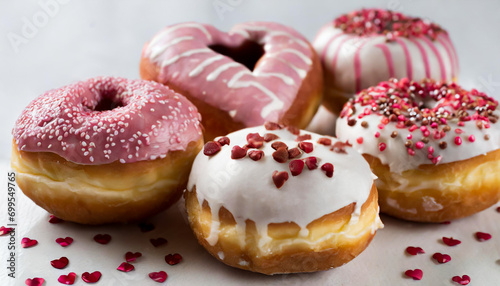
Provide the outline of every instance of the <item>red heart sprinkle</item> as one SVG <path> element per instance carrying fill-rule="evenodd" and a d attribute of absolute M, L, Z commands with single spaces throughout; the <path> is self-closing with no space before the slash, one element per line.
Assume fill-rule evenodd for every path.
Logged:
<path fill-rule="evenodd" d="M 96 234 L 93 239 L 98 243 L 102 244 L 104 245 L 109 243 L 112 237 L 108 234 Z"/>
<path fill-rule="evenodd" d="M 321 166 L 321 170 L 325 172 L 326 176 L 331 178 L 333 176 L 334 168 L 333 164 L 329 163 L 326 163 Z"/>
<path fill-rule="evenodd" d="M 297 128 L 293 126 L 289 126 L 288 125 L 287 130 L 294 135 L 299 135 L 300 133 L 300 129 Z"/>
<path fill-rule="evenodd" d="M 58 238 L 57 237 L 56 242 L 59 244 L 63 247 L 66 247 L 72 244 L 73 243 L 73 239 L 71 237 L 67 237 L 65 238 Z"/>
<path fill-rule="evenodd" d="M 440 253 L 434 253 L 432 257 L 434 259 L 439 263 L 442 264 L 449 262 L 451 259 L 451 257 L 449 255 Z"/>
<path fill-rule="evenodd" d="M 247 151 L 246 149 L 241 147 L 237 145 L 236 145 L 232 148 L 231 153 L 231 159 L 240 159 L 246 156 Z"/>
<path fill-rule="evenodd" d="M 337 153 L 344 154 L 346 154 L 347 153 L 345 149 L 347 147 L 351 147 L 352 145 L 347 142 L 344 142 L 338 141 L 334 143 L 331 149 L 333 151 Z"/>
<path fill-rule="evenodd" d="M 257 161 L 261 159 L 264 155 L 264 152 L 260 150 L 252 150 L 248 152 L 248 155 L 252 160 Z"/>
<path fill-rule="evenodd" d="M 29 278 L 25 280 L 25 284 L 29 286 L 39 286 L 43 284 L 45 280 L 42 278 L 34 277 L 36 278 Z"/>
<path fill-rule="evenodd" d="M 253 148 L 258 149 L 262 147 L 264 141 L 258 141 L 255 139 L 252 138 L 248 140 L 248 144 L 247 147 L 249 148 Z"/>
<path fill-rule="evenodd" d="M 82 280 L 87 283 L 94 283 L 98 282 L 101 277 L 101 273 L 98 271 L 96 271 L 91 273 L 87 272 L 84 272 L 81 276 Z"/>
<path fill-rule="evenodd" d="M 311 140 L 312 138 L 310 134 L 306 134 L 298 136 L 297 135 L 296 141 L 298 142 L 307 140 Z"/>
<path fill-rule="evenodd" d="M 273 122 L 266 122 L 264 125 L 267 131 L 268 130 L 277 130 L 282 129 L 282 126 L 277 123 Z"/>
<path fill-rule="evenodd" d="M 8 234 L 14 230 L 14 228 L 9 228 L 2 226 L 0 228 L 0 236 L 2 236 Z"/>
<path fill-rule="evenodd" d="M 305 163 L 309 170 L 312 170 L 317 168 L 318 166 L 317 158 L 315 157 L 308 157 L 305 159 Z"/>
<path fill-rule="evenodd" d="M 330 146 L 332 144 L 332 140 L 329 138 L 323 137 L 319 139 L 318 139 L 317 143 L 318 141 L 318 143 L 326 146 Z"/>
<path fill-rule="evenodd" d="M 25 237 L 23 239 L 22 237 L 21 246 L 24 248 L 28 248 L 34 246 L 38 244 L 37 240 L 33 239 L 33 240 L 29 238 Z"/>
<path fill-rule="evenodd" d="M 492 238 L 491 234 L 482 232 L 476 232 L 476 234 L 475 235 L 477 240 L 481 242 L 484 241 L 486 241 Z"/>
<path fill-rule="evenodd" d="M 204 155 L 208 156 L 212 156 L 219 152 L 221 149 L 221 145 L 219 142 L 209 141 L 204 145 L 204 149 L 203 151 Z"/>
<path fill-rule="evenodd" d="M 285 143 L 280 141 L 276 141 L 271 144 L 271 147 L 275 150 L 282 149 L 282 148 L 287 150 L 288 148 L 288 147 Z"/>
<path fill-rule="evenodd" d="M 172 254 L 169 254 L 165 256 L 165 260 L 167 264 L 171 265 L 175 265 L 181 262 L 182 260 L 182 256 L 180 254 L 176 253 Z"/>
<path fill-rule="evenodd" d="M 125 254 L 125 258 L 126 262 L 132 262 L 136 260 L 138 258 L 142 256 L 142 253 L 138 252 L 132 253 L 134 252 L 128 252 Z"/>
<path fill-rule="evenodd" d="M 288 152 L 287 149 L 283 148 L 279 148 L 279 149 L 274 152 L 273 151 L 272 157 L 273 155 L 274 160 L 280 163 L 286 163 L 289 158 Z"/>
<path fill-rule="evenodd" d="M 299 148 L 293 148 L 289 150 L 288 149 L 288 153 L 289 159 L 292 159 L 297 157 L 301 155 L 301 152 Z"/>
<path fill-rule="evenodd" d="M 406 248 L 406 252 L 411 255 L 413 255 L 422 254 L 426 252 L 421 248 L 419 247 L 414 247 L 410 246 Z"/>
<path fill-rule="evenodd" d="M 311 153 L 313 150 L 313 144 L 310 142 L 300 142 L 298 145 L 298 147 L 304 151 L 306 153 Z"/>
<path fill-rule="evenodd" d="M 454 276 L 452 279 L 452 281 L 453 281 L 460 284 L 461 285 L 465 285 L 469 284 L 471 279 L 470 278 L 468 275 L 463 275 L 462 277 L 458 276 Z"/>
<path fill-rule="evenodd" d="M 155 247 L 158 247 L 163 245 L 167 243 L 168 241 L 164 238 L 160 237 L 156 239 L 150 239 L 151 244 Z"/>
<path fill-rule="evenodd" d="M 291 160 L 289 164 L 289 168 L 291 172 L 292 176 L 296 176 L 300 174 L 302 172 L 304 165 L 304 161 L 300 160 Z"/>
<path fill-rule="evenodd" d="M 135 267 L 133 265 L 126 262 L 122 262 L 124 263 L 121 263 L 119 267 L 116 269 L 123 272 L 129 272 L 135 269 Z"/>
<path fill-rule="evenodd" d="M 140 222 L 142 223 L 138 223 L 140 224 L 138 225 L 142 233 L 143 232 L 149 232 L 155 229 L 155 228 L 154 224 L 145 222 Z"/>
<path fill-rule="evenodd" d="M 71 272 L 67 275 L 61 275 L 58 279 L 59 282 L 63 284 L 69 285 L 73 285 L 75 281 L 76 277 L 76 273 L 72 272 Z"/>
<path fill-rule="evenodd" d="M 164 271 L 160 271 L 158 272 L 152 272 L 148 274 L 150 278 L 154 281 L 161 283 L 165 281 L 166 280 L 168 276 L 166 272 Z"/>
<path fill-rule="evenodd" d="M 272 133 L 267 133 L 265 134 L 264 135 L 264 140 L 265 142 L 269 142 L 280 138 L 276 135 Z"/>
<path fill-rule="evenodd" d="M 230 143 L 230 139 L 228 137 L 224 136 L 217 140 L 217 142 L 221 145 L 219 146 L 229 145 Z"/>
<path fill-rule="evenodd" d="M 49 222 L 50 223 L 55 224 L 64 222 L 65 221 L 53 215 L 50 215 Z"/>
<path fill-rule="evenodd" d="M 451 224 L 451 221 L 445 221 L 440 223 L 443 224 L 447 225 Z"/>
<path fill-rule="evenodd" d="M 457 245 L 461 243 L 461 241 L 456 239 L 453 239 L 453 237 L 447 238 L 448 237 L 443 237 L 442 239 L 445 244 L 449 246 L 453 246 Z"/>
<path fill-rule="evenodd" d="M 417 269 L 413 270 L 409 270 L 405 271 L 405 275 L 413 279 L 414 280 L 421 280 L 423 276 L 423 271 L 420 269 Z"/>
<path fill-rule="evenodd" d="M 57 269 L 62 269 L 66 267 L 68 265 L 69 261 L 67 257 L 61 257 L 61 258 L 53 260 L 50 262 L 53 267 Z"/>
<path fill-rule="evenodd" d="M 500 206 L 496 208 L 496 211 L 500 213 Z"/>
<path fill-rule="evenodd" d="M 276 171 L 274 171 L 272 177 L 273 181 L 275 185 L 278 189 L 281 188 L 288 179 L 289 177 L 288 173 L 285 171 L 280 171 L 282 172 Z"/>
<path fill-rule="evenodd" d="M 260 136 L 260 134 L 258 133 L 249 133 L 246 137 L 247 142 L 250 143 L 251 139 L 252 140 L 256 142 L 262 142 L 264 141 L 264 137 Z"/>

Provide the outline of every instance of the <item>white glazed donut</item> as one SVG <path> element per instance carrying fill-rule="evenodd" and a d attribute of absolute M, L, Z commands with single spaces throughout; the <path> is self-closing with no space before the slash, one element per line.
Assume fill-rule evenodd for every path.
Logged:
<path fill-rule="evenodd" d="M 403 79 L 399 81 L 394 79 L 362 91 L 345 105 L 337 122 L 336 130 L 338 138 L 349 142 L 366 157 L 378 178 L 377 183 L 381 211 L 405 219 L 419 221 L 440 222 L 466 216 L 487 208 L 497 202 L 500 197 L 498 190 L 500 166 L 500 125 L 497 121 L 500 114 L 497 101 L 483 93 L 474 90 L 468 91 L 453 83 L 449 84 L 427 80 L 418 83 Z"/>
<path fill-rule="evenodd" d="M 318 33 L 313 44 L 322 62 L 324 73 L 324 103 L 327 108 L 336 113 L 340 111 L 344 103 L 357 92 L 391 78 L 408 78 L 412 80 L 419 81 L 425 78 L 433 78 L 437 80 L 448 81 L 457 79 L 459 69 L 458 58 L 454 47 L 447 32 L 438 25 L 423 19 L 410 17 L 401 13 L 378 9 L 364 9 L 346 14 L 323 26 Z"/>
<path fill-rule="evenodd" d="M 364 158 L 348 145 L 336 139 L 292 128 L 284 129 L 279 124 L 267 123 L 266 127 L 262 126 L 244 129 L 207 143 L 195 160 L 185 195 L 189 221 L 199 241 L 214 257 L 231 266 L 266 274 L 317 271 L 339 266 L 351 260 L 364 250 L 381 224 L 378 215 L 377 195 L 373 176 Z"/>

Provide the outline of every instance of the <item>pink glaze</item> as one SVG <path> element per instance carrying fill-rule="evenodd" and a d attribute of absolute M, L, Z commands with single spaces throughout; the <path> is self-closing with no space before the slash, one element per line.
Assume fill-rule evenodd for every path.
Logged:
<path fill-rule="evenodd" d="M 395 41 L 401 46 L 404 52 L 406 60 L 407 76 L 408 79 L 412 80 L 413 78 L 413 70 L 412 59 L 407 46 L 405 42 L 402 40 L 398 38 Z"/>
<path fill-rule="evenodd" d="M 291 106 L 305 77 L 311 68 L 314 52 L 305 38 L 292 29 L 275 23 L 251 22 L 237 25 L 228 32 L 221 32 L 209 24 L 186 23 L 169 26 L 157 33 L 150 42 L 145 45 L 142 56 L 158 66 L 159 72 L 159 82 L 176 86 L 208 104 L 226 112 L 236 121 L 241 122 L 248 126 L 260 125 L 267 121 L 277 121 Z M 252 41 L 263 46 L 264 54 L 259 60 L 253 71 L 229 57 L 220 54 L 210 49 L 210 45 L 221 45 L 236 49 L 246 41 Z"/>
<path fill-rule="evenodd" d="M 181 95 L 158 83 L 140 80 L 130 80 L 112 77 L 98 77 L 46 92 L 31 102 L 18 119 L 13 130 L 14 138 L 19 149 L 23 151 L 36 152 L 53 152 L 74 163 L 86 165 L 98 165 L 118 161 L 126 163 L 163 158 L 171 151 L 185 150 L 189 142 L 199 140 L 202 135 L 200 124 L 201 119 L 196 107 Z M 107 99 L 119 104 L 114 109 L 110 106 L 98 109 L 111 109 L 99 111 L 95 108 Z"/>
<path fill-rule="evenodd" d="M 443 60 L 439 52 L 436 47 L 432 41 L 425 37 L 423 37 L 422 40 L 427 43 L 427 44 L 431 49 L 435 55 L 438 61 L 440 69 L 441 74 L 441 78 L 444 82 L 446 79 L 446 71 L 445 69 Z M 454 60 L 450 60 L 451 64 L 453 61 Z"/>
<path fill-rule="evenodd" d="M 360 53 L 363 46 L 369 41 L 365 39 L 359 45 L 356 49 L 354 57 L 355 78 L 356 89 L 356 93 L 357 92 L 361 91 L 362 87 L 361 86 L 361 66 Z"/>
<path fill-rule="evenodd" d="M 380 48 L 384 54 L 384 56 L 386 59 L 387 65 L 389 70 L 389 74 L 391 78 L 394 77 L 394 66 L 393 62 L 392 55 L 388 47 L 384 44 L 379 44 L 375 46 L 379 48 Z"/>
<path fill-rule="evenodd" d="M 416 47 L 417 47 L 421 54 L 425 69 L 425 74 L 426 78 L 430 78 L 431 77 L 430 73 L 429 60 L 428 56 L 425 50 L 419 41 L 415 39 L 411 38 L 409 40 L 413 43 L 414 43 Z M 452 63 L 452 74 L 454 74 L 454 68 Z"/>

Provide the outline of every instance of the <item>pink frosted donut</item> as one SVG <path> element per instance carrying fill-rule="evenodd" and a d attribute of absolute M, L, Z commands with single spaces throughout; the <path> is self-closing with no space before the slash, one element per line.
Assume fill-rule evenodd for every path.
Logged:
<path fill-rule="evenodd" d="M 451 81 L 456 79 L 459 70 L 458 59 L 455 49 L 446 31 L 439 26 L 426 20 L 407 16 L 401 13 L 379 9 L 365 9 L 342 15 L 321 28 L 314 41 L 313 45 L 321 59 L 324 71 L 324 84 L 325 106 L 336 113 L 340 112 L 344 103 L 356 93 L 390 78 L 406 78 L 417 81 L 427 78 L 445 81 Z"/>
<path fill-rule="evenodd" d="M 203 144 L 199 114 L 195 106 L 184 97 L 162 85 L 152 82 L 109 77 L 99 77 L 49 91 L 32 101 L 19 117 L 13 130 L 14 140 L 13 145 L 12 166 L 17 172 L 18 183 L 23 192 L 46 210 L 66 220 L 90 224 L 135 220 L 160 211 L 177 199 L 185 185 L 192 161 Z"/>
<path fill-rule="evenodd" d="M 267 121 L 278 121 L 301 127 L 307 126 L 318 106 L 321 99 L 322 87 L 321 65 L 315 51 L 304 37 L 294 30 L 276 23 L 252 22 L 236 25 L 227 34 L 208 24 L 185 23 L 168 26 L 155 35 L 144 47 L 141 60 L 140 71 L 142 79 L 153 80 L 167 85 L 184 95 L 196 105 L 202 115 L 206 139 L 226 134 L 245 127 L 260 125 Z"/>

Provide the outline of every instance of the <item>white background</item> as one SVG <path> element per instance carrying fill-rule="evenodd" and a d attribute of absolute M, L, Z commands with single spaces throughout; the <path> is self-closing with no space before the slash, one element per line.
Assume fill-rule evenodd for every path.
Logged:
<path fill-rule="evenodd" d="M 468 87 L 475 87 L 500 99 L 500 1 L 441 0 L 313 1 L 270 0 L 146 1 L 66 1 L 44 22 L 42 6 L 36 1 L 16 1 L 0 0 L 0 142 L 1 182 L 5 182 L 10 154 L 11 130 L 18 115 L 29 102 L 44 91 L 98 75 L 109 75 L 138 78 L 138 65 L 143 44 L 164 26 L 183 21 L 208 22 L 224 30 L 239 22 L 254 20 L 276 21 L 292 26 L 311 40 L 321 26 L 340 14 L 363 7 L 389 8 L 431 19 L 448 30 L 458 52 L 460 63 L 460 83 Z M 121 260 L 106 259 L 131 248 L 127 241 L 134 241 L 133 246 L 145 255 L 141 270 L 139 261 L 135 273 L 123 274 L 115 285 L 133 285 L 134 281 L 141 281 L 158 264 L 171 275 L 166 282 L 170 285 L 193 285 L 201 282 L 205 285 L 259 283 L 267 284 L 356 285 L 453 285 L 450 279 L 455 275 L 469 274 L 472 278 L 472 285 L 498 285 L 500 278 L 500 214 L 490 209 L 478 215 L 447 225 L 424 225 L 401 222 L 385 217 L 386 228 L 380 231 L 366 252 L 346 266 L 330 271 L 315 274 L 268 277 L 231 269 L 214 260 L 197 245 L 185 224 L 177 207 L 155 218 L 158 223 L 156 233 L 178 242 L 177 247 L 172 242 L 167 250 L 187 254 L 186 261 L 174 268 L 161 261 L 165 253 L 160 253 L 146 244 L 138 244 L 140 233 L 134 234 L 135 226 L 119 227 L 82 228 L 70 224 L 55 227 L 46 223 L 47 215 L 18 192 L 20 206 L 18 238 L 29 235 L 46 242 L 20 253 L 20 266 L 23 277 L 14 284 L 5 275 L 4 260 L 6 247 L 0 237 L 0 285 L 24 285 L 24 279 L 35 274 L 51 278 L 49 285 L 61 285 L 53 279 L 72 270 L 80 276 L 85 265 L 94 265 L 96 270 L 114 272 Z M 55 272 L 47 262 L 57 257 L 46 257 L 48 253 L 61 252 L 60 247 L 52 241 L 60 231 L 76 237 L 106 232 L 122 237 L 121 243 L 109 247 L 103 258 L 93 260 L 85 255 L 87 247 L 95 247 L 91 239 L 73 247 L 70 262 L 73 268 Z M 405 279 L 402 273 L 409 268 L 423 268 L 424 279 L 418 282 Z M 436 250 L 452 255 L 452 261 L 444 265 L 437 265 L 429 258 Z M 460 237 L 464 243 L 454 248 L 448 248 L 437 241 L 444 235 Z M 423 246 L 427 253 L 416 257 L 405 256 L 404 249 L 410 245 Z M 474 231 L 486 231 L 493 234 L 493 239 L 479 244 L 473 237 Z M 0 225 L 5 225 L 6 194 L 0 194 Z M 38 21 L 36 31 L 26 34 L 26 22 Z M 218 13 L 214 6 L 225 2 L 229 10 Z M 25 38 L 25 43 L 12 44 L 13 34 Z M 100 285 L 111 285 L 104 275 Z M 148 251 L 159 260 L 145 258 Z M 81 258 L 80 264 L 75 261 L 77 256 Z"/>

